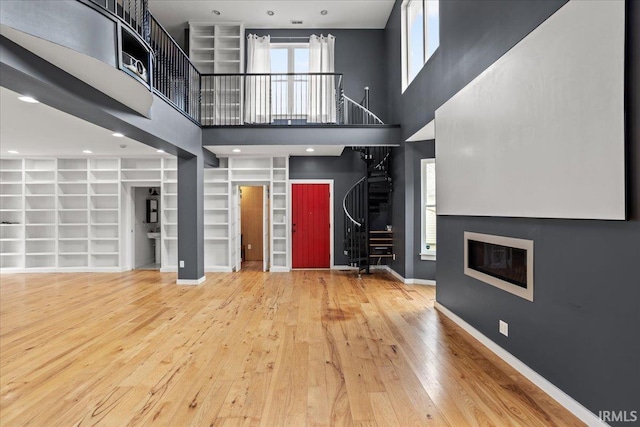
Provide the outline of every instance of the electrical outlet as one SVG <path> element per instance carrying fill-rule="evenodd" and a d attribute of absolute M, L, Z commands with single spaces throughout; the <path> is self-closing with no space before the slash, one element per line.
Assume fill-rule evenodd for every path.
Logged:
<path fill-rule="evenodd" d="M 247 245 L 248 250 L 251 250 L 252 249 L 252 245 L 250 244 Z"/>
<path fill-rule="evenodd" d="M 508 323 L 504 322 L 503 320 L 499 320 L 499 332 L 504 335 L 508 337 L 509 336 Z"/>
<path fill-rule="evenodd" d="M 179 266 L 180 268 L 184 268 L 185 267 L 185 263 L 184 260 L 180 260 L 179 262 Z"/>

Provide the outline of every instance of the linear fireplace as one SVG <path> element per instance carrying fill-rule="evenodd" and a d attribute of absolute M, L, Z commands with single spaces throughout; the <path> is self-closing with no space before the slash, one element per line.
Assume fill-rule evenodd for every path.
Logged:
<path fill-rule="evenodd" d="M 530 301 L 533 301 L 533 241 L 478 233 L 464 232 L 464 273 L 470 276 Z"/>

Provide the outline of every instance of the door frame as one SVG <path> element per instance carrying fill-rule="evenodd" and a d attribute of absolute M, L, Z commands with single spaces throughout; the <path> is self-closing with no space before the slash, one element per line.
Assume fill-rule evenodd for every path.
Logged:
<path fill-rule="evenodd" d="M 135 197 L 134 188 L 160 187 L 161 182 L 155 181 L 131 181 L 131 182 L 122 182 L 120 191 L 121 195 L 121 209 L 120 216 L 121 220 L 120 239 L 120 258 L 122 271 L 129 271 L 135 268 L 135 238 L 133 228 L 135 224 L 135 211 L 134 207 L 135 201 Z M 159 203 L 159 214 L 160 216 L 162 207 Z"/>
<path fill-rule="evenodd" d="M 292 186 L 295 184 L 329 184 L 329 214 L 330 224 L 329 229 L 330 239 L 329 243 L 330 255 L 330 261 L 328 269 L 334 269 L 334 236 L 335 232 L 334 225 L 334 179 L 289 179 L 288 198 L 288 210 L 289 214 L 288 229 L 289 238 L 288 263 L 293 270 L 292 259 L 293 248 L 292 223 L 293 214 L 292 209 Z"/>
<path fill-rule="evenodd" d="M 265 190 L 269 195 L 271 194 L 272 180 L 230 180 L 231 188 L 232 199 L 234 199 L 230 202 L 236 205 L 235 219 L 237 224 L 238 219 L 241 219 L 240 204 L 240 187 L 244 186 L 257 187 L 263 187 L 263 197 Z M 236 249 L 235 260 L 231 260 L 232 268 L 236 272 L 241 270 L 240 238 L 241 234 L 241 228 L 236 226 L 236 230 L 234 230 L 236 239 Z M 267 212 L 266 217 L 263 209 L 263 224 L 265 220 L 267 220 L 269 229 L 268 239 L 266 241 L 263 229 L 263 252 L 266 244 L 269 248 L 269 256 L 271 252 L 271 246 L 269 240 L 271 237 L 271 233 L 270 229 L 272 224 L 271 212 Z M 266 265 L 263 258 L 263 272 L 268 272 L 271 264 L 270 255 Z M 233 196 L 233 187 L 237 188 L 237 193 Z M 269 198 L 269 211 L 271 211 L 271 201 Z M 263 205 L 266 202 L 263 198 Z"/>

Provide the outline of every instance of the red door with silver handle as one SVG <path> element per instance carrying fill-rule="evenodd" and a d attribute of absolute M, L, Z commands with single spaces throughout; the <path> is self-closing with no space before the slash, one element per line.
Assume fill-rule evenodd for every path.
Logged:
<path fill-rule="evenodd" d="M 292 184 L 292 268 L 330 268 L 330 184 Z"/>

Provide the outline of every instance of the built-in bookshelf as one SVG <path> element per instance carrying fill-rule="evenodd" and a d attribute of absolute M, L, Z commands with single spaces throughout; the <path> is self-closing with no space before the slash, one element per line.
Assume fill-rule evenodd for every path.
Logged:
<path fill-rule="evenodd" d="M 89 161 L 85 158 L 75 159 L 57 159 L 57 214 L 58 218 L 57 229 L 58 242 L 57 261 L 57 267 L 61 269 L 87 269 L 89 265 Z"/>
<path fill-rule="evenodd" d="M 161 219 L 162 228 L 161 233 L 161 259 L 162 271 L 177 271 L 178 267 L 178 238 L 177 229 L 178 225 L 177 180 L 177 159 L 173 158 L 165 158 L 163 161 L 163 178 L 161 188 L 161 200 L 160 205 L 162 218 Z"/>
<path fill-rule="evenodd" d="M 24 197 L 23 159 L 0 159 L 0 269 L 9 271 L 23 268 L 25 252 Z"/>
<path fill-rule="evenodd" d="M 126 265 L 125 235 L 126 221 L 123 207 L 125 186 L 161 186 L 161 271 L 178 271 L 178 179 L 176 158 L 97 158 L 0 158 L 0 271 L 121 271 Z M 220 158 L 220 168 L 205 169 L 203 186 L 205 271 L 233 271 L 239 263 L 240 252 L 239 207 L 238 185 L 265 185 L 269 187 L 269 252 L 271 271 L 287 271 L 290 265 L 289 254 L 288 157 Z"/>
<path fill-rule="evenodd" d="M 290 214 L 289 199 L 288 194 L 289 190 L 288 179 L 288 158 L 284 157 L 273 157 L 271 196 L 270 204 L 271 208 L 271 234 L 272 238 L 271 251 L 271 271 L 288 271 L 290 264 L 289 249 L 288 251 L 290 239 L 288 221 Z"/>
<path fill-rule="evenodd" d="M 244 72 L 244 25 L 240 23 L 221 23 L 189 22 L 189 57 L 198 70 L 203 74 L 223 74 L 223 76 L 218 76 L 205 79 L 202 89 L 201 118 L 206 125 L 238 125 L 242 123 L 242 103 L 244 83 L 241 76 L 233 76 L 228 74 L 239 74 Z"/>
<path fill-rule="evenodd" d="M 204 214 L 205 270 L 212 271 L 232 271 L 234 267 L 235 251 L 234 253 L 235 235 L 232 231 L 234 214 L 231 199 L 231 185 L 229 181 L 229 158 L 221 158 L 219 168 L 205 169 L 204 174 Z"/>

